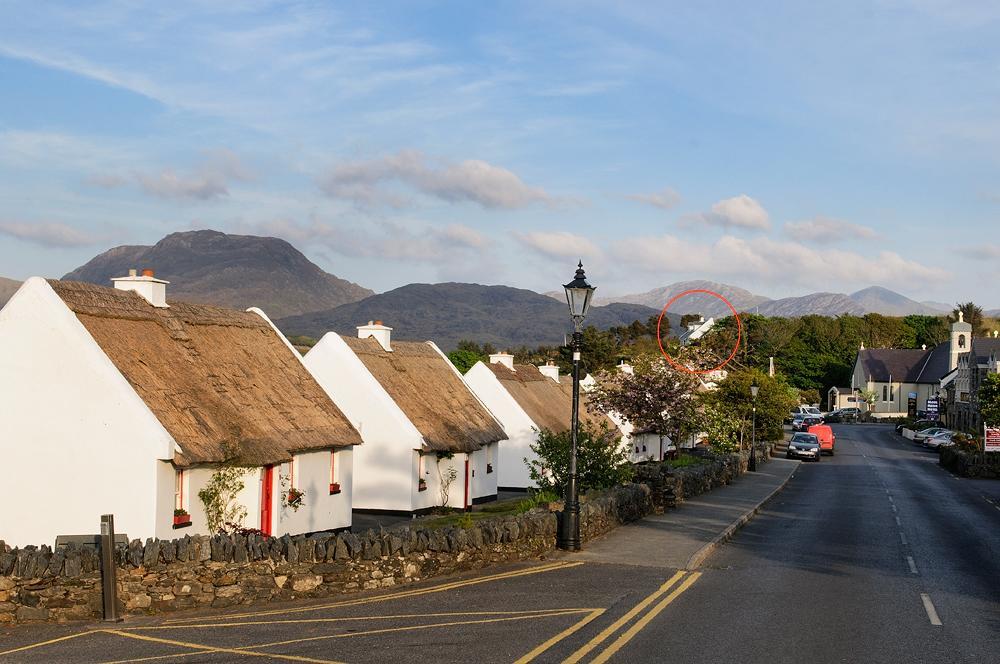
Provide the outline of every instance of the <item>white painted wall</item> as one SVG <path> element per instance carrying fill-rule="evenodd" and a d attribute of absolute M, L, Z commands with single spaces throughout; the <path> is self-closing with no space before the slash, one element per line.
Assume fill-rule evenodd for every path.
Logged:
<path fill-rule="evenodd" d="M 35 277 L 27 280 L 0 313 L 0 405 L 3 409 L 0 452 L 6 471 L 0 484 L 0 504 L 5 505 L 0 523 L 0 538 L 12 545 L 52 544 L 58 534 L 91 534 L 99 532 L 100 515 L 114 513 L 116 530 L 133 538 L 157 537 L 171 530 L 173 502 L 173 477 L 159 460 L 173 458 L 174 441 L 70 310 L 43 279 Z M 165 501 L 164 481 L 168 481 L 169 498 Z"/>
<path fill-rule="evenodd" d="M 531 445 L 537 440 L 537 426 L 505 388 L 488 366 L 478 361 L 465 375 L 466 384 L 497 418 L 507 435 L 507 440 L 499 442 L 498 457 L 495 465 L 498 486 L 521 489 L 526 489 L 535 485 L 531 481 L 525 458 L 533 459 L 538 457 L 531 451 Z"/>
<path fill-rule="evenodd" d="M 497 479 L 498 474 L 495 460 L 492 473 L 487 472 L 488 458 L 496 459 L 496 454 L 499 443 L 492 443 L 468 455 L 470 460 L 470 504 L 476 499 L 493 497 L 497 495 L 498 484 Z"/>
<path fill-rule="evenodd" d="M 436 485 L 428 478 L 429 490 L 417 493 L 416 450 L 424 446 L 421 434 L 338 334 L 328 332 L 303 359 L 304 364 L 361 435 L 364 444 L 355 447 L 353 453 L 353 484 L 351 497 L 355 509 L 410 511 L 421 508 L 428 500 L 428 496 L 437 494 Z"/>
<path fill-rule="evenodd" d="M 279 504 L 275 535 L 307 533 L 345 528 L 351 525 L 351 498 L 353 463 L 353 452 L 350 448 L 336 451 L 336 477 L 341 486 L 341 493 L 331 495 L 329 491 L 330 477 L 330 450 L 310 452 L 295 455 L 296 470 L 294 478 L 294 487 L 304 492 L 303 506 L 296 510 Z M 289 464 L 282 464 L 281 473 L 287 477 Z M 280 483 L 275 489 L 280 493 L 284 488 Z"/>

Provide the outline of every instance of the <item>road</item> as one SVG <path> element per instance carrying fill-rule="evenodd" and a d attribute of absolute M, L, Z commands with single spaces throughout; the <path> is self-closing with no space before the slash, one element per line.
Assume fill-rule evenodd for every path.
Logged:
<path fill-rule="evenodd" d="M 23 627 L 0 634 L 0 662 L 224 662 L 247 659 L 324 662 L 375 662 L 414 657 L 431 662 L 768 662 L 994 662 L 1000 646 L 1000 483 L 955 479 L 936 465 L 936 456 L 902 441 L 886 426 L 838 425 L 838 454 L 819 463 L 802 463 L 790 483 L 757 517 L 695 571 L 655 566 L 655 550 L 640 565 L 560 554 L 546 560 L 498 568 L 487 573 L 409 586 L 390 593 L 129 621 L 119 626 Z"/>

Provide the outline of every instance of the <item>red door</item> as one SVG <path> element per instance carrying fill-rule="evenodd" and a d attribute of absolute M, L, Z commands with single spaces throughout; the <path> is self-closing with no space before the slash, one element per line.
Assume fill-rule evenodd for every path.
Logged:
<path fill-rule="evenodd" d="M 467 455 L 464 464 L 465 475 L 464 498 L 464 509 L 468 510 L 470 503 L 469 497 L 470 481 L 470 463 Z"/>
<path fill-rule="evenodd" d="M 269 536 L 272 534 L 272 514 L 273 492 L 273 475 L 274 467 L 269 465 L 264 468 L 262 483 L 261 498 L 260 529 L 264 535 Z"/>

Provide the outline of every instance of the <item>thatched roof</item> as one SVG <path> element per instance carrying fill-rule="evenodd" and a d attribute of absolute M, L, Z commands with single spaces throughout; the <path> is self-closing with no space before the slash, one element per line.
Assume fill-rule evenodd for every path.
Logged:
<path fill-rule="evenodd" d="M 571 424 L 572 394 L 572 382 L 567 378 L 557 383 L 545 375 L 534 365 L 515 365 L 514 371 L 499 363 L 492 363 L 487 365 L 511 396 L 539 428 L 558 433 L 569 429 Z M 592 413 L 586 406 L 586 395 L 581 392 L 580 420 L 598 426 L 605 424 L 611 429 L 615 429 L 614 423 L 604 415 Z"/>
<path fill-rule="evenodd" d="M 289 460 L 292 452 L 349 446 L 362 442 L 357 431 L 269 324 L 257 314 L 172 301 L 169 308 L 155 308 L 137 293 L 75 282 L 52 280 L 50 284 L 183 450 L 175 464 L 218 463 L 235 454 L 236 461 L 250 465 L 267 465 Z"/>
<path fill-rule="evenodd" d="M 470 452 L 480 449 L 484 445 L 506 439 L 506 434 L 492 415 L 473 394 L 446 359 L 428 343 L 392 341 L 392 352 L 386 352 L 374 338 L 361 339 L 344 336 L 345 341 L 422 435 L 426 446 L 431 451 L 454 452 Z"/>

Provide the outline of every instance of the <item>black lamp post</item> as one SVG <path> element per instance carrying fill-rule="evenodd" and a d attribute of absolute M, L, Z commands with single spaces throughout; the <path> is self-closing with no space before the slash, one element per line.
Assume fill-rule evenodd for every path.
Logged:
<path fill-rule="evenodd" d="M 580 511 L 577 480 L 577 448 L 578 444 L 580 365 L 582 342 L 582 331 L 583 321 L 589 309 L 593 294 L 596 289 L 587 283 L 581 260 L 573 280 L 563 286 L 574 324 L 574 331 L 572 339 L 572 393 L 571 444 L 569 466 L 569 476 L 565 496 L 565 506 L 558 523 L 557 546 L 561 549 L 575 551 L 581 549 L 580 530 Z"/>
<path fill-rule="evenodd" d="M 757 467 L 756 460 L 756 436 L 755 432 L 756 416 L 756 400 L 760 389 L 755 377 L 750 387 L 752 398 L 752 441 L 748 465 L 749 471 L 756 471 Z"/>

